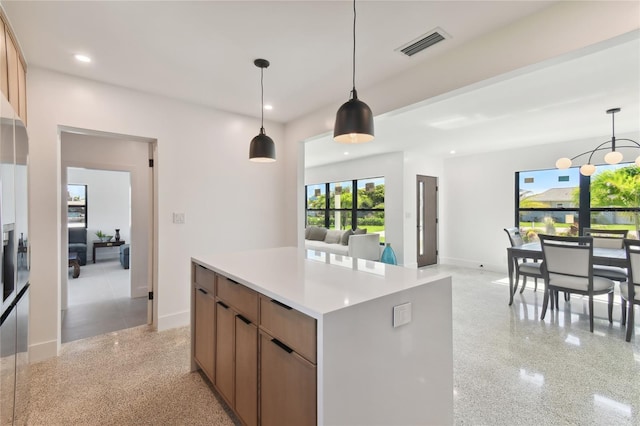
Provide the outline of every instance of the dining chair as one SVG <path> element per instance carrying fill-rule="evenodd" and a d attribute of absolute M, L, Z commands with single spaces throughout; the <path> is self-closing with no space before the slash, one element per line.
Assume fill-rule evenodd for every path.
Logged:
<path fill-rule="evenodd" d="M 593 274 L 593 237 L 567 237 L 547 235 L 539 235 L 541 243 L 544 267 L 543 271 L 545 282 L 545 292 L 541 316 L 541 320 L 544 320 L 550 297 L 551 299 L 552 307 L 558 291 L 589 296 L 589 309 L 590 331 L 593 332 L 594 324 L 594 314 L 593 295 L 608 294 L 608 315 L 610 324 L 612 320 L 614 281 Z"/>
<path fill-rule="evenodd" d="M 515 275 L 516 290 L 518 285 L 520 277 L 521 275 L 523 278 L 523 284 L 520 293 L 522 293 L 526 286 L 527 277 L 534 278 L 534 292 L 537 291 L 537 278 L 543 278 L 541 270 L 541 263 L 538 263 L 536 260 L 528 262 L 526 258 L 515 259 L 516 265 L 515 271 L 516 277 Z M 521 236 L 519 228 L 515 227 L 505 228 L 503 229 L 508 235 L 511 247 L 518 247 L 524 244 L 524 241 Z"/>
<path fill-rule="evenodd" d="M 623 312 L 621 324 L 624 326 L 626 322 L 626 341 L 630 342 L 632 333 L 634 328 L 634 305 L 640 305 L 640 240 L 635 240 L 625 239 L 624 242 L 629 267 L 628 282 L 620 284 L 620 288 Z M 628 306 L 628 314 L 627 311 L 627 304 Z"/>
<path fill-rule="evenodd" d="M 624 239 L 627 238 L 628 230 L 585 228 L 584 231 L 584 235 L 593 237 L 593 244 L 594 248 L 624 249 Z M 621 283 L 627 281 L 627 269 L 613 266 L 595 265 L 594 268 L 594 275 L 610 279 Z M 623 316 L 624 314 L 624 306 L 623 309 Z"/>

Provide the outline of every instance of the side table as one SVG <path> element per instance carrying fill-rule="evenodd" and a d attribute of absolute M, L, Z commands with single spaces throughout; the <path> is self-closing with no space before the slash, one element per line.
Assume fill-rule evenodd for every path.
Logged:
<path fill-rule="evenodd" d="M 96 263 L 96 248 L 115 247 L 120 246 L 125 244 L 125 240 L 115 241 L 110 241 L 106 242 L 104 241 L 94 240 L 93 243 L 92 255 L 93 257 L 93 263 Z"/>

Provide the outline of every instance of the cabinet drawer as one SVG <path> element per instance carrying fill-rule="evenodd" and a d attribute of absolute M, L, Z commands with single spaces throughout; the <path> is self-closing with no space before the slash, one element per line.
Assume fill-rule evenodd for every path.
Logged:
<path fill-rule="evenodd" d="M 197 264 L 194 264 L 195 272 L 195 282 L 198 286 L 203 288 L 207 290 L 211 295 L 215 294 L 215 285 L 214 287 L 215 279 L 215 273 Z"/>
<path fill-rule="evenodd" d="M 262 295 L 260 297 L 260 326 L 269 333 L 281 341 L 311 362 L 316 364 L 316 320 L 296 310 Z"/>
<path fill-rule="evenodd" d="M 316 366 L 300 356 L 285 345 L 263 332 L 260 332 L 261 339 L 260 346 L 261 356 L 260 360 L 261 390 L 260 394 L 261 406 L 261 426 L 270 426 L 293 425 L 300 426 L 312 426 L 317 424 L 316 387 L 317 389 Z"/>
<path fill-rule="evenodd" d="M 217 275 L 217 294 L 218 298 L 234 308 L 236 311 L 255 323 L 258 323 L 258 293 L 241 284 L 235 282 L 221 275 Z"/>

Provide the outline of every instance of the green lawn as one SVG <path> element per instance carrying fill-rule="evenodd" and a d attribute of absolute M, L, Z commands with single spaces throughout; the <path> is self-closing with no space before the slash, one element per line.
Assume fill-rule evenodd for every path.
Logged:
<path fill-rule="evenodd" d="M 602 229 L 624 229 L 632 231 L 636 229 L 634 224 L 613 224 L 609 225 L 593 224 L 591 228 Z M 531 222 L 520 222 L 520 227 L 526 229 L 534 228 L 545 229 L 546 225 L 542 222 L 533 222 L 533 227 Z M 572 224 L 562 223 L 555 223 L 554 226 L 557 229 L 563 229 L 570 228 Z"/>

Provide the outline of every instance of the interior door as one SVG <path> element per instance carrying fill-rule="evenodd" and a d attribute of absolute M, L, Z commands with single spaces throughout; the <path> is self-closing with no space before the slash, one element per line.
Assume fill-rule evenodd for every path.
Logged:
<path fill-rule="evenodd" d="M 435 177 L 417 175 L 416 188 L 417 186 L 417 261 L 418 267 L 431 265 L 437 263 L 437 226 L 438 222 L 437 213 L 437 178 Z"/>

